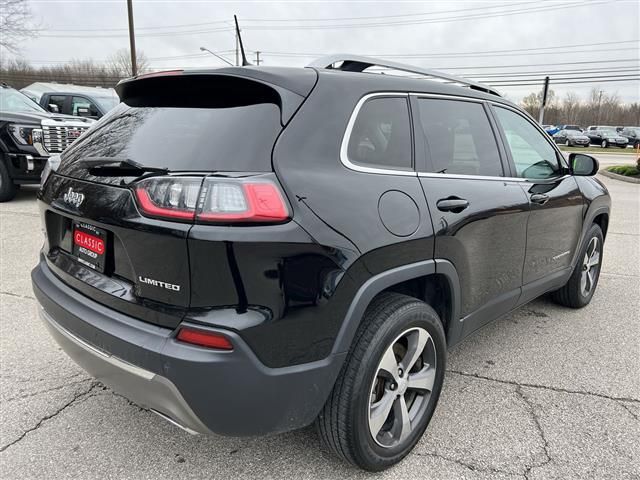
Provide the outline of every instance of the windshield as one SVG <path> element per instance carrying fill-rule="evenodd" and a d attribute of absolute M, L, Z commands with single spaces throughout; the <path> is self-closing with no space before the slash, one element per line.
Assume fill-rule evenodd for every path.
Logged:
<path fill-rule="evenodd" d="M 28 97 L 14 89 L 8 88 L 0 88 L 0 111 L 13 113 L 26 112 L 31 112 L 46 113 L 46 111 Z"/>
<path fill-rule="evenodd" d="M 97 96 L 93 98 L 105 112 L 106 112 L 116 107 L 119 103 L 119 98 L 112 96 Z"/>
<path fill-rule="evenodd" d="M 583 136 L 582 132 L 577 130 L 566 130 L 565 133 L 569 136 Z"/>
<path fill-rule="evenodd" d="M 617 136 L 617 132 L 616 132 L 613 130 L 601 130 L 601 134 L 606 135 L 613 136 Z"/>

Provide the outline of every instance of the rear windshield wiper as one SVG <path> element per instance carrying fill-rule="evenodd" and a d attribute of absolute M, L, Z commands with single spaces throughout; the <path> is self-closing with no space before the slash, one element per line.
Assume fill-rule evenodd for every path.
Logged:
<path fill-rule="evenodd" d="M 138 177 L 146 173 L 156 173 L 165 174 L 169 172 L 169 169 L 165 168 L 151 167 L 145 166 L 132 160 L 127 158 L 121 159 L 113 157 L 90 157 L 80 162 L 87 167 L 90 174 L 94 176 L 125 176 Z"/>

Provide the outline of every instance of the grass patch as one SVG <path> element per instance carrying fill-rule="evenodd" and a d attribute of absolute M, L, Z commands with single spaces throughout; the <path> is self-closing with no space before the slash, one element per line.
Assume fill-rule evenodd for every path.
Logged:
<path fill-rule="evenodd" d="M 622 165 L 620 166 L 612 166 L 607 168 L 606 170 L 613 173 L 624 176 L 636 178 L 640 178 L 640 171 L 637 166 L 631 165 Z"/>
<path fill-rule="evenodd" d="M 618 147 L 603 148 L 595 147 L 567 147 L 563 145 L 558 145 L 562 151 L 571 152 L 593 154 L 613 154 L 632 155 L 637 151 L 633 148 L 627 148 L 623 149 Z"/>

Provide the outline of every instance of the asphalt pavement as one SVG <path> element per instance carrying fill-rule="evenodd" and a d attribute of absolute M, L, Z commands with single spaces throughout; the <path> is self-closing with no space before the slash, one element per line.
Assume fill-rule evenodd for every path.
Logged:
<path fill-rule="evenodd" d="M 42 239 L 33 188 L 23 190 L 16 201 L 0 204 L 0 475 L 1 479 L 126 478 L 155 479 L 199 478 L 364 479 L 507 479 L 512 478 L 543 479 L 640 479 L 640 204 L 640 185 L 599 177 L 607 185 L 614 201 L 599 287 L 591 304 L 582 310 L 565 309 L 543 297 L 492 323 L 451 351 L 445 385 L 434 419 L 414 452 L 401 464 L 379 475 L 370 475 L 342 463 L 321 449 L 313 428 L 278 436 L 245 439 L 190 435 L 96 383 L 60 351 L 38 319 L 29 274 L 35 264 Z M 602 165 L 631 162 L 628 156 L 598 155 Z"/>

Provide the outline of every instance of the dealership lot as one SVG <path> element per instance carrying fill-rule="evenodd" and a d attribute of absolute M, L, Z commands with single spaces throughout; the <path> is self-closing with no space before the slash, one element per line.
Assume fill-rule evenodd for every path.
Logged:
<path fill-rule="evenodd" d="M 592 303 L 582 311 L 567 310 L 543 297 L 490 325 L 451 351 L 445 387 L 436 414 L 421 443 L 404 462 L 376 478 L 640 478 L 640 288 L 640 186 L 600 177 L 611 191 L 613 206 L 599 287 Z M 16 201 L 0 205 L 0 478 L 84 478 L 98 476 L 112 478 L 366 478 L 370 476 L 341 463 L 321 450 L 312 427 L 292 434 L 256 439 L 191 436 L 94 382 L 56 347 L 38 318 L 28 273 L 35 263 L 42 238 L 33 189 L 24 189 Z M 631 162 L 631 155 L 597 155 L 602 166 Z"/>

